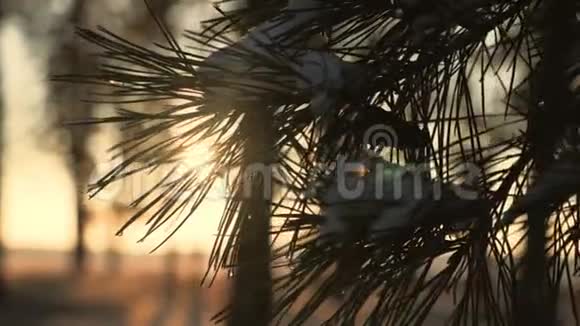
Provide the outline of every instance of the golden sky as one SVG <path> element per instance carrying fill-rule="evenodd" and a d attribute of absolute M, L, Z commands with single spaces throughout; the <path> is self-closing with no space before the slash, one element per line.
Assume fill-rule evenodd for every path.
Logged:
<path fill-rule="evenodd" d="M 68 250 L 73 244 L 75 227 L 73 182 L 65 163 L 66 148 L 59 146 L 61 134 L 46 130 L 53 118 L 47 106 L 45 55 L 42 51 L 42 44 L 31 47 L 31 42 L 22 30 L 20 20 L 10 19 L 5 21 L 0 33 L 0 48 L 3 99 L 5 107 L 5 145 L 2 187 L 2 231 L 7 247 L 16 249 Z M 195 250 L 208 251 L 213 241 L 224 200 L 213 199 L 201 207 L 196 214 L 168 244 L 165 249 L 175 248 L 183 252 Z M 89 246 L 96 250 L 105 249 L 120 221 L 113 219 L 107 211 L 111 203 L 97 199 L 90 204 L 99 213 L 98 218 L 92 222 L 89 231 Z M 118 241 L 125 252 L 140 254 L 148 252 L 169 232 L 170 228 L 160 232 L 145 243 L 137 244 L 136 240 L 143 235 L 144 228 L 132 228 Z M 115 143 L 115 128 L 111 126 L 102 128 L 92 140 L 93 155 L 102 163 L 108 158 L 106 149 Z M 196 158 L 191 156 L 192 164 Z"/>

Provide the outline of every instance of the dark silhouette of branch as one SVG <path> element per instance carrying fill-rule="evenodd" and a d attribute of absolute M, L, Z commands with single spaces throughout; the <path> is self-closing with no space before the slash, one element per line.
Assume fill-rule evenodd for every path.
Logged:
<path fill-rule="evenodd" d="M 92 187 L 97 192 L 123 177 L 170 166 L 165 177 L 133 203 L 143 208 L 127 221 L 121 232 L 151 212 L 145 238 L 182 213 L 190 217 L 220 177 L 233 171 L 232 184 L 210 259 L 210 271 L 234 270 L 233 302 L 215 320 L 238 324 L 266 325 L 274 318 L 285 318 L 291 326 L 307 323 L 320 306 L 339 297 L 341 302 L 327 319 L 329 324 L 352 324 L 363 318 L 368 324 L 417 325 L 426 323 L 437 302 L 451 291 L 456 303 L 448 321 L 454 325 L 508 325 L 528 321 L 554 324 L 557 286 L 572 278 L 570 257 L 580 252 L 573 230 L 578 227 L 578 207 L 567 202 L 575 192 L 577 178 L 548 178 L 568 181 L 560 192 L 540 193 L 557 186 L 541 184 L 542 177 L 569 172 L 560 143 L 579 122 L 565 76 L 564 58 L 578 36 L 577 28 L 568 27 L 565 42 L 556 39 L 575 10 L 560 7 L 561 1 L 512 0 L 412 1 L 362 1 L 272 0 L 259 7 L 238 8 L 206 23 L 206 31 L 186 33 L 192 48 L 210 50 L 190 53 L 155 16 L 166 42 L 155 47 L 142 46 L 102 28 L 97 31 L 79 29 L 79 35 L 100 48 L 103 63 L 95 74 L 59 76 L 60 80 L 108 87 L 102 100 L 126 106 L 144 102 L 159 104 L 171 98 L 180 102 L 149 114 L 122 107 L 116 116 L 88 121 L 94 123 L 127 123 L 144 127 L 135 138 L 123 141 L 117 149 L 138 149 Z M 412 187 L 402 186 L 401 198 L 388 197 L 396 192 L 392 183 L 378 196 L 370 185 L 354 198 L 328 195 L 337 192 L 338 161 L 363 162 L 364 168 L 348 177 L 367 186 L 375 174 L 392 177 L 409 168 L 426 186 L 441 188 L 412 197 Z M 208 164 L 211 174 L 201 177 L 193 167 L 177 173 L 182 153 L 202 141 L 212 141 L 215 154 Z M 528 231 L 507 237 L 518 225 L 515 217 L 528 213 Z M 272 173 L 277 196 L 261 196 L 268 187 L 263 175 Z M 244 171 L 255 163 L 264 165 L 261 177 L 246 178 Z M 378 126 L 397 135 L 383 141 L 368 132 Z M 162 141 L 154 136 L 171 129 L 178 131 Z M 268 238 L 284 242 L 271 253 Z M 245 28 L 249 33 L 239 40 L 229 38 Z M 521 260 L 515 255 L 527 244 L 526 256 Z M 535 312 L 523 317 L 524 306 Z M 461 198 L 468 192 L 476 198 Z"/>
<path fill-rule="evenodd" d="M 535 103 L 541 103 L 533 108 L 533 112 L 530 116 L 530 140 L 533 147 L 535 167 L 534 174 L 541 177 L 554 162 L 554 150 L 561 133 L 556 132 L 561 126 L 562 120 L 573 107 L 573 97 L 569 90 L 569 82 L 566 72 L 569 66 L 564 54 L 570 53 L 578 36 L 575 32 L 576 26 L 575 1 L 544 1 L 544 56 L 541 65 L 538 86 L 535 90 L 537 98 Z M 523 261 L 523 273 L 521 283 L 518 283 L 516 325 L 557 325 L 557 303 L 560 283 L 551 283 L 549 273 L 550 267 L 546 256 L 548 231 L 548 223 L 554 209 L 549 201 L 528 211 L 527 226 L 527 246 Z"/>

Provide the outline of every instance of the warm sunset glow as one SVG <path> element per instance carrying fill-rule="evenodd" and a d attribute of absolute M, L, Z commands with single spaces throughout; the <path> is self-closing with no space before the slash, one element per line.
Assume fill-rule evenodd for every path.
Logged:
<path fill-rule="evenodd" d="M 75 198 L 73 183 L 65 161 L 66 150 L 59 146 L 44 148 L 47 137 L 41 133 L 59 136 L 58 132 L 47 131 L 52 116 L 46 103 L 45 64 L 44 58 L 34 54 L 39 50 L 31 48 L 17 21 L 9 21 L 2 30 L 1 37 L 3 91 L 7 114 L 6 129 L 8 143 L 5 149 L 4 185 L 3 198 L 3 229 L 6 244 L 9 248 L 18 249 L 67 250 L 74 244 L 75 216 L 74 204 Z M 93 218 L 90 222 L 88 232 L 89 246 L 92 250 L 101 251 L 113 246 L 131 254 L 146 254 L 160 242 L 185 216 L 161 229 L 144 243 L 137 243 L 147 229 L 137 226 L 132 228 L 120 238 L 115 238 L 114 234 L 123 221 L 133 212 L 127 211 L 120 214 L 111 211 L 115 201 L 127 204 L 154 182 L 154 176 L 132 184 L 129 193 L 117 198 L 113 196 L 97 198 L 89 202 Z M 224 203 L 223 197 L 216 195 L 203 204 L 174 237 L 159 252 L 175 249 L 181 252 L 201 251 L 206 253 L 210 250 Z M 97 174 L 105 173 L 112 165 L 107 149 L 118 141 L 118 132 L 113 125 L 101 127 L 91 141 L 91 146 L 97 165 Z M 185 154 L 191 164 L 202 175 L 208 176 L 211 171 L 206 163 L 212 155 L 209 144 L 196 144 Z M 111 109 L 101 105 L 95 110 L 100 114 L 110 114 Z M 118 190 L 114 185 L 108 193 L 115 195 Z"/>
<path fill-rule="evenodd" d="M 75 235 L 74 194 L 73 184 L 64 159 L 66 153 L 44 148 L 38 138 L 39 133 L 46 132 L 46 123 L 52 119 L 46 103 L 45 64 L 42 57 L 35 56 L 16 21 L 11 21 L 3 28 L 1 36 L 2 62 L 4 68 L 2 73 L 7 119 L 6 123 L 7 143 L 5 158 L 4 178 L 3 207 L 3 230 L 8 248 L 60 250 L 67 250 L 72 247 Z M 154 176 L 143 179 L 133 180 L 129 191 L 120 197 L 96 198 L 89 203 L 94 215 L 88 230 L 89 246 L 93 251 L 104 251 L 112 245 L 129 254 L 146 254 L 168 235 L 179 222 L 186 218 L 187 213 L 161 229 L 143 243 L 138 243 L 146 229 L 140 225 L 129 229 L 121 238 L 115 238 L 114 233 L 133 212 L 127 211 L 119 215 L 110 211 L 115 201 L 128 204 L 157 180 Z M 184 253 L 194 251 L 209 252 L 214 241 L 218 223 L 225 203 L 225 180 L 220 180 L 206 202 L 189 219 L 168 243 L 159 252 L 175 249 Z M 106 173 L 108 168 L 112 167 L 107 149 L 118 141 L 118 131 L 111 125 L 102 127 L 92 140 L 93 155 L 97 163 L 97 174 Z M 213 170 L 209 163 L 213 155 L 211 142 L 195 143 L 184 155 L 189 168 L 195 168 L 202 177 L 208 177 Z M 96 109 L 99 114 L 112 114 L 112 107 L 103 106 Z M 518 241 L 520 234 L 509 234 L 510 241 Z M 107 191 L 115 196 L 118 190 L 115 185 Z"/>
<path fill-rule="evenodd" d="M 73 186 L 61 154 L 48 148 L 47 143 L 41 143 L 38 138 L 43 136 L 46 141 L 47 128 L 51 120 L 46 108 L 46 86 L 43 82 L 45 71 L 41 57 L 34 55 L 16 20 L 7 21 L 1 33 L 0 44 L 2 62 L 3 96 L 6 117 L 5 126 L 5 135 L 6 143 L 4 160 L 2 201 L 3 229 L 8 248 L 57 249 L 69 249 L 73 240 L 74 220 L 72 220 L 74 196 Z"/>

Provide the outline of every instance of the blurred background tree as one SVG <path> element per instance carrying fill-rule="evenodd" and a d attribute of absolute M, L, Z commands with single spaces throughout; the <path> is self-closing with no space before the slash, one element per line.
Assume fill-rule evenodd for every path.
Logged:
<path fill-rule="evenodd" d="M 101 174 L 109 155 L 96 155 L 105 142 L 133 138 L 141 132 L 139 126 L 81 127 L 65 123 L 86 119 L 93 115 L 100 115 L 112 109 L 112 105 L 81 101 L 90 98 L 99 88 L 73 89 L 49 82 L 49 75 L 64 72 L 73 74 L 94 71 L 92 47 L 74 35 L 75 25 L 90 26 L 104 24 L 132 38 L 152 43 L 162 36 L 141 0 L 99 2 L 56 0 L 42 1 L 7 1 L 2 19 L 2 105 L 3 140 L 2 145 L 3 180 L 2 199 L 2 237 L 8 247 L 1 269 L 10 281 L 7 299 L 0 307 L 0 319 L 32 324 L 36 323 L 51 324 L 53 319 L 74 317 L 87 313 L 87 319 L 100 314 L 103 320 L 113 323 L 127 310 L 128 315 L 142 314 L 147 321 L 147 313 L 158 315 L 162 324 L 180 314 L 172 304 L 178 304 L 183 314 L 190 309 L 197 309 L 197 319 L 206 316 L 210 307 L 204 306 L 191 308 L 183 296 L 183 289 L 198 283 L 204 263 L 197 260 L 190 272 L 183 274 L 183 264 L 190 265 L 186 253 L 207 254 L 209 244 L 204 240 L 175 241 L 155 256 L 145 256 L 144 260 L 120 266 L 120 260 L 132 260 L 134 254 L 145 255 L 149 250 L 150 242 L 141 246 L 131 239 L 113 237 L 120 223 L 142 207 L 129 207 L 134 192 L 141 187 L 137 182 L 111 198 L 101 198 L 88 202 L 86 197 L 87 183 L 97 169 Z M 154 10 L 160 15 L 169 17 L 177 31 L 189 25 L 195 28 L 210 6 L 207 1 L 180 0 L 176 1 L 157 1 Z M 167 267 L 160 276 L 166 295 L 155 298 L 158 293 L 158 280 L 147 273 L 157 273 L 158 256 L 162 256 Z M 111 255 L 111 274 L 101 275 L 107 243 L 119 256 Z M 191 292 L 191 300 L 204 301 L 208 291 L 197 288 Z M 69 271 L 71 267 L 84 277 L 65 281 L 61 272 Z M 164 108 L 145 104 L 138 109 L 144 112 L 157 112 Z M 73 248 L 67 265 L 61 251 L 67 250 Z M 160 132 L 155 138 L 164 139 L 170 136 L 168 132 Z M 90 283 L 100 284 L 98 291 L 89 290 Z M 223 290 L 218 290 L 212 300 L 219 301 Z M 152 303 L 159 302 L 159 309 L 147 305 Z M 69 223 L 73 216 L 81 223 Z M 203 222 L 197 229 L 207 228 Z M 200 233 L 194 227 L 191 234 Z M 184 274 L 189 283 L 184 285 Z M 134 288 L 136 281 L 140 288 Z"/>
<path fill-rule="evenodd" d="M 70 136 L 70 167 L 77 190 L 77 200 L 76 239 L 73 260 L 73 265 L 80 276 L 86 268 L 87 250 L 86 230 L 89 216 L 85 202 L 86 191 L 91 173 L 94 169 L 95 165 L 89 153 L 88 141 L 93 129 L 89 127 L 77 128 L 69 128 Z M 71 34 L 71 26 L 82 25 L 85 20 L 86 12 L 86 2 L 82 0 L 77 0 L 72 2 L 66 14 L 54 32 L 56 44 L 50 60 L 51 74 L 63 70 L 71 74 L 84 74 L 93 72 L 94 62 L 78 39 Z M 66 121 L 75 121 L 87 119 L 92 116 L 92 104 L 83 102 L 88 96 L 87 88 L 72 90 L 57 84 L 52 91 L 54 106 L 60 111 L 58 120 L 62 123 Z"/>

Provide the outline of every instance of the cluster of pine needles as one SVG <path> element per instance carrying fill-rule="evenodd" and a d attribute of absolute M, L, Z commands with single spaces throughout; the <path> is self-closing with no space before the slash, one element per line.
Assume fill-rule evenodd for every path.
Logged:
<path fill-rule="evenodd" d="M 287 38 L 299 41 L 321 36 L 326 40 L 325 49 L 348 61 L 369 66 L 370 76 L 360 97 L 335 111 L 331 128 L 325 116 L 313 116 L 304 95 L 282 84 L 269 92 L 259 91 L 263 105 L 233 104 L 217 109 L 206 101 L 207 84 L 197 76 L 209 53 L 234 44 L 240 34 L 277 15 L 286 1 L 268 0 L 259 5 L 222 12 L 221 17 L 207 21 L 203 31 L 186 31 L 187 44 L 181 44 L 159 17 L 152 13 L 166 41 L 161 44 L 136 44 L 101 27 L 96 31 L 79 28 L 78 35 L 99 48 L 101 63 L 95 75 L 61 76 L 57 79 L 92 84 L 99 92 L 95 100 L 118 105 L 118 115 L 87 121 L 91 123 L 116 123 L 139 131 L 113 148 L 126 154 L 122 162 L 90 187 L 92 195 L 128 176 L 162 170 L 165 176 L 132 203 L 139 210 L 119 232 L 146 218 L 147 229 L 144 239 L 171 221 L 180 220 L 171 235 L 192 216 L 227 173 L 230 187 L 210 262 L 209 281 L 216 271 L 233 269 L 238 263 L 239 232 L 242 225 L 238 212 L 244 200 L 243 177 L 244 151 L 254 131 L 269 126 L 271 149 L 265 155 L 273 167 L 273 193 L 270 205 L 272 258 L 275 296 L 274 315 L 281 319 L 293 310 L 292 325 L 303 324 L 328 300 L 341 302 L 328 323 L 352 324 L 362 313 L 369 324 L 412 325 L 423 323 L 441 296 L 451 292 L 455 305 L 450 320 L 454 325 L 482 322 L 496 325 L 509 324 L 513 317 L 515 289 L 528 234 L 519 221 L 510 227 L 497 224 L 513 200 L 527 192 L 539 160 L 550 161 L 561 151 L 564 128 L 537 127 L 554 121 L 542 118 L 544 100 L 538 91 L 543 69 L 548 64 L 545 10 L 547 1 L 527 0 L 497 1 L 426 1 L 426 11 L 441 14 L 440 24 L 433 26 L 428 37 L 421 37 L 401 12 L 401 3 L 414 1 L 335 0 L 314 10 L 321 11 L 315 23 L 288 32 Z M 349 250 L 331 241 L 319 241 L 320 201 L 306 194 L 323 166 L 330 167 L 339 154 L 354 159 L 364 150 L 360 139 L 370 125 L 391 125 L 398 133 L 399 147 L 382 150 L 384 160 L 399 164 L 423 164 L 430 167 L 430 175 L 444 184 L 456 184 L 464 181 L 463 165 L 477 166 L 481 172 L 474 182 L 480 199 L 451 216 L 435 216 L 430 223 L 368 239 L 358 239 Z M 573 193 L 564 204 L 553 208 L 549 219 L 545 249 L 548 281 L 553 289 L 568 283 L 570 300 L 575 307 L 573 276 L 578 273 L 579 202 Z M 259 78 L 274 83 L 286 70 L 276 62 L 257 57 L 255 52 L 239 50 L 240 58 L 268 68 Z M 184 152 L 193 151 L 198 143 L 211 143 L 212 155 L 203 174 L 184 160 Z M 555 109 L 559 122 L 574 123 L 578 120 L 573 110 Z M 132 105 L 145 102 L 158 103 L 160 109 L 154 113 L 130 109 Z M 245 119 L 256 110 L 271 110 L 271 122 Z M 415 132 L 403 132 L 409 125 L 425 131 L 426 140 L 417 141 Z M 368 107 L 383 107 L 387 115 L 365 114 Z M 467 221 L 461 231 L 455 228 L 457 220 Z M 549 151 L 538 150 L 545 141 L 551 143 Z M 170 137 L 156 137 L 163 131 L 172 130 Z M 212 87 L 232 87 L 215 81 Z M 349 262 L 336 266 L 350 253 Z M 578 100 L 569 105 L 578 110 Z M 539 138 L 538 129 L 547 131 Z"/>

